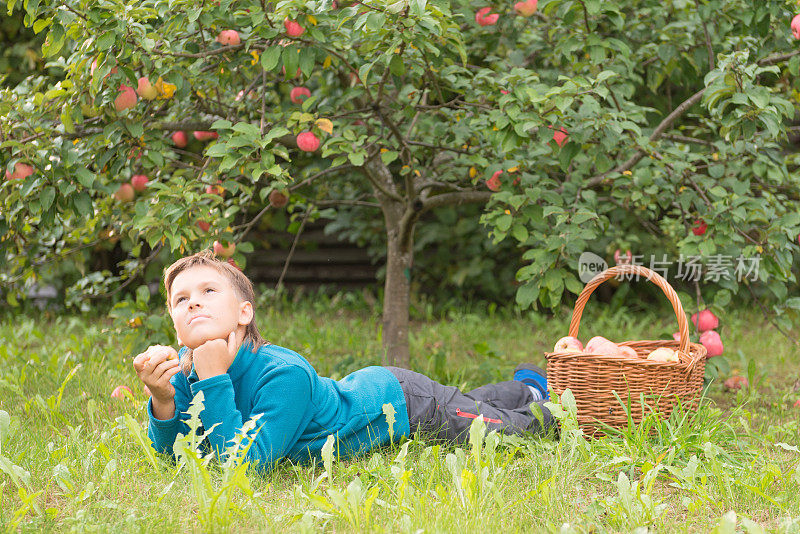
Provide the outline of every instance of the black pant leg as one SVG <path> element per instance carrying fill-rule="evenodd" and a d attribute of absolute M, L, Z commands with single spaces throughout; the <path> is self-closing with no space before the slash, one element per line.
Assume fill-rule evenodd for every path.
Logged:
<path fill-rule="evenodd" d="M 527 405 L 510 408 L 496 407 L 486 402 L 469 397 L 453 386 L 445 386 L 424 375 L 409 370 L 392 367 L 387 367 L 399 381 L 405 397 L 409 420 L 412 432 L 419 429 L 437 439 L 464 443 L 468 441 L 469 428 L 474 419 L 482 414 L 488 430 L 496 430 L 505 434 L 541 433 L 550 426 L 552 419 L 548 409 L 541 405 L 544 418 L 541 423 L 533 414 Z M 518 386 L 508 386 L 510 390 L 516 389 L 518 395 L 522 394 Z M 489 392 L 490 388 L 482 391 Z"/>
<path fill-rule="evenodd" d="M 513 409 L 527 407 L 534 401 L 533 396 L 528 386 L 519 381 L 505 381 L 497 383 L 484 385 L 465 393 L 466 396 L 475 400 L 489 404 L 497 408 Z"/>

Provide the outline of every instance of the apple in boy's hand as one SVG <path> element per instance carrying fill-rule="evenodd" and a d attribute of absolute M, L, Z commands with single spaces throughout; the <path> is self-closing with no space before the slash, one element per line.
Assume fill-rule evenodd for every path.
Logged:
<path fill-rule="evenodd" d="M 124 385 L 120 385 L 115 388 L 111 394 L 111 398 L 125 399 L 125 392 L 129 393 L 132 397 L 133 394 L 129 387 Z"/>
<path fill-rule="evenodd" d="M 227 373 L 227 372 L 235 357 L 238 350 L 237 344 L 236 333 L 231 331 L 227 339 L 215 339 L 209 340 L 192 350 L 194 367 L 200 380 Z"/>
<path fill-rule="evenodd" d="M 572 336 L 566 336 L 561 338 L 556 342 L 554 347 L 553 352 L 583 352 L 583 346 L 581 342 L 576 338 Z"/>
<path fill-rule="evenodd" d="M 178 359 L 177 351 L 173 347 L 160 345 L 152 345 L 133 359 L 133 366 L 139 378 L 147 388 L 148 392 L 157 403 L 164 404 L 171 402 L 174 397 L 175 391 L 170 381 L 171 377 L 181 370 Z"/>

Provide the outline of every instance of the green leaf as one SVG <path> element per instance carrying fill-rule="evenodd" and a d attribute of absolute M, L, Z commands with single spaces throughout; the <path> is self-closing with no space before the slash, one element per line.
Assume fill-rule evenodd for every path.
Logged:
<path fill-rule="evenodd" d="M 513 220 L 512 215 L 507 214 L 503 214 L 495 220 L 495 226 L 502 232 L 507 232 L 509 229 Z"/>
<path fill-rule="evenodd" d="M 106 50 L 110 48 L 115 43 L 116 39 L 116 35 L 111 31 L 106 31 L 96 40 L 96 45 L 99 50 Z"/>
<path fill-rule="evenodd" d="M 260 129 L 255 125 L 245 121 L 241 121 L 233 125 L 232 130 L 236 132 L 242 133 L 246 135 L 251 138 L 260 139 Z"/>
<path fill-rule="evenodd" d="M 230 121 L 223 119 L 218 119 L 209 127 L 213 130 L 224 130 L 231 129 L 232 125 Z"/>
<path fill-rule="evenodd" d="M 5 438 L 9 435 L 10 421 L 10 415 L 5 410 L 0 410 L 0 444 L 1 446 Z"/>
<path fill-rule="evenodd" d="M 285 71 L 285 77 L 289 79 L 295 76 L 298 67 L 299 55 L 297 46 L 292 45 L 285 48 L 282 54 L 282 58 Z"/>
<path fill-rule="evenodd" d="M 261 64 L 262 68 L 266 71 L 270 71 L 276 68 L 280 60 L 283 47 L 277 45 L 267 49 L 261 54 L 260 59 Z"/>
<path fill-rule="evenodd" d="M 55 189 L 50 186 L 46 186 L 42 192 L 40 199 L 42 211 L 47 211 L 50 207 L 55 199 L 56 193 Z"/>
<path fill-rule="evenodd" d="M 299 65 L 301 72 L 307 76 L 307 77 L 311 75 L 313 71 L 315 63 L 316 53 L 314 47 L 306 47 L 300 50 L 299 61 Z"/>
<path fill-rule="evenodd" d="M 405 68 L 404 63 L 400 55 L 393 55 L 390 61 L 389 65 L 390 71 L 393 75 L 398 76 L 402 76 L 405 72 Z"/>
<path fill-rule="evenodd" d="M 40 18 L 34 22 L 33 26 L 33 30 L 35 34 L 37 34 L 50 25 L 53 19 L 47 18 Z"/>
<path fill-rule="evenodd" d="M 362 166 L 365 160 L 365 156 L 363 152 L 348 152 L 348 158 L 353 165 L 358 167 Z"/>
<path fill-rule="evenodd" d="M 74 123 L 71 116 L 71 106 L 67 105 L 64 109 L 60 115 L 60 119 L 67 133 L 74 133 L 75 131 Z"/>
<path fill-rule="evenodd" d="M 381 158 L 383 163 L 387 165 L 397 159 L 400 154 L 396 151 L 388 150 L 381 153 Z"/>
<path fill-rule="evenodd" d="M 511 234 L 512 236 L 522 243 L 526 242 L 529 236 L 529 232 L 525 226 L 520 224 L 518 224 L 513 227 Z"/>
<path fill-rule="evenodd" d="M 215 157 L 215 158 L 224 156 L 228 153 L 229 149 L 227 144 L 218 142 L 208 147 L 205 151 L 206 156 Z"/>
<path fill-rule="evenodd" d="M 366 28 L 371 31 L 375 31 L 381 29 L 384 25 L 386 20 L 386 16 L 381 12 L 373 11 L 368 16 L 366 22 Z"/>
<path fill-rule="evenodd" d="M 80 168 L 73 171 L 79 182 L 82 186 L 88 189 L 92 187 L 95 178 L 94 174 L 85 168 Z"/>
<path fill-rule="evenodd" d="M 93 215 L 93 209 L 92 202 L 91 198 L 87 192 L 83 191 L 76 194 L 73 198 L 73 205 L 80 216 L 85 217 L 89 217 Z"/>
<path fill-rule="evenodd" d="M 562 147 L 559 153 L 559 159 L 560 165 L 562 170 L 566 171 L 569 165 L 572 160 L 580 151 L 581 147 L 576 143 L 572 142 L 568 142 L 565 146 Z"/>

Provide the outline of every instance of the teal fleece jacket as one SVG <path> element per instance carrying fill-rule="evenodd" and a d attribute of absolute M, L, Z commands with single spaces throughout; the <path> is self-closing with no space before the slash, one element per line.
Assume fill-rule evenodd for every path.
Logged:
<path fill-rule="evenodd" d="M 373 366 L 356 371 L 338 381 L 319 376 L 307 360 L 292 350 L 271 344 L 252 351 L 252 345 L 245 344 L 239 350 L 227 373 L 199 381 L 193 366 L 189 377 L 179 372 L 170 379 L 175 391 L 175 415 L 169 420 L 157 420 L 152 413 L 152 400 L 148 401 L 149 426 L 148 434 L 156 451 L 174 456 L 173 444 L 178 434 L 187 434 L 191 431 L 186 423 L 190 401 L 200 391 L 204 392 L 204 410 L 199 414 L 204 430 L 218 423 L 208 437 L 209 444 L 220 458 L 244 423 L 255 414 L 264 414 L 256 423 L 256 429 L 260 428 L 246 457 L 258 470 L 269 471 L 282 457 L 301 462 L 318 459 L 328 434 L 337 437 L 336 450 L 341 457 L 350 457 L 387 443 L 390 439 L 383 404 L 390 403 L 396 411 L 394 430 L 394 439 L 411 434 L 404 395 L 398 381 L 387 368 Z"/>

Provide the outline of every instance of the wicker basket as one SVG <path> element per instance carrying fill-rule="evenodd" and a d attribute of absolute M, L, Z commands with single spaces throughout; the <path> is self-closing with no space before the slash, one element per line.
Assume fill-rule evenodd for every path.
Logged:
<path fill-rule="evenodd" d="M 667 418 L 680 398 L 681 405 L 691 410 L 696 409 L 702 389 L 707 351 L 702 345 L 689 342 L 689 329 L 684 311 L 676 292 L 663 277 L 649 269 L 638 265 L 617 265 L 595 276 L 585 287 L 577 299 L 569 329 L 569 335 L 577 337 L 584 306 L 594 290 L 603 282 L 619 275 L 632 274 L 641 275 L 661 288 L 671 303 L 679 325 L 680 340 L 629 341 L 618 344 L 633 347 L 639 358 L 586 353 L 546 352 L 548 385 L 560 396 L 568 387 L 576 398 L 578 423 L 587 436 L 599 437 L 603 435 L 599 422 L 621 429 L 629 424 L 626 409 L 629 404 L 632 419 L 638 425 L 643 418 L 643 408 L 640 398 L 644 393 L 645 404 Z M 645 359 L 649 352 L 660 346 L 679 350 L 679 362 L 658 362 Z M 626 405 L 625 409 L 615 395 L 614 391 Z"/>

